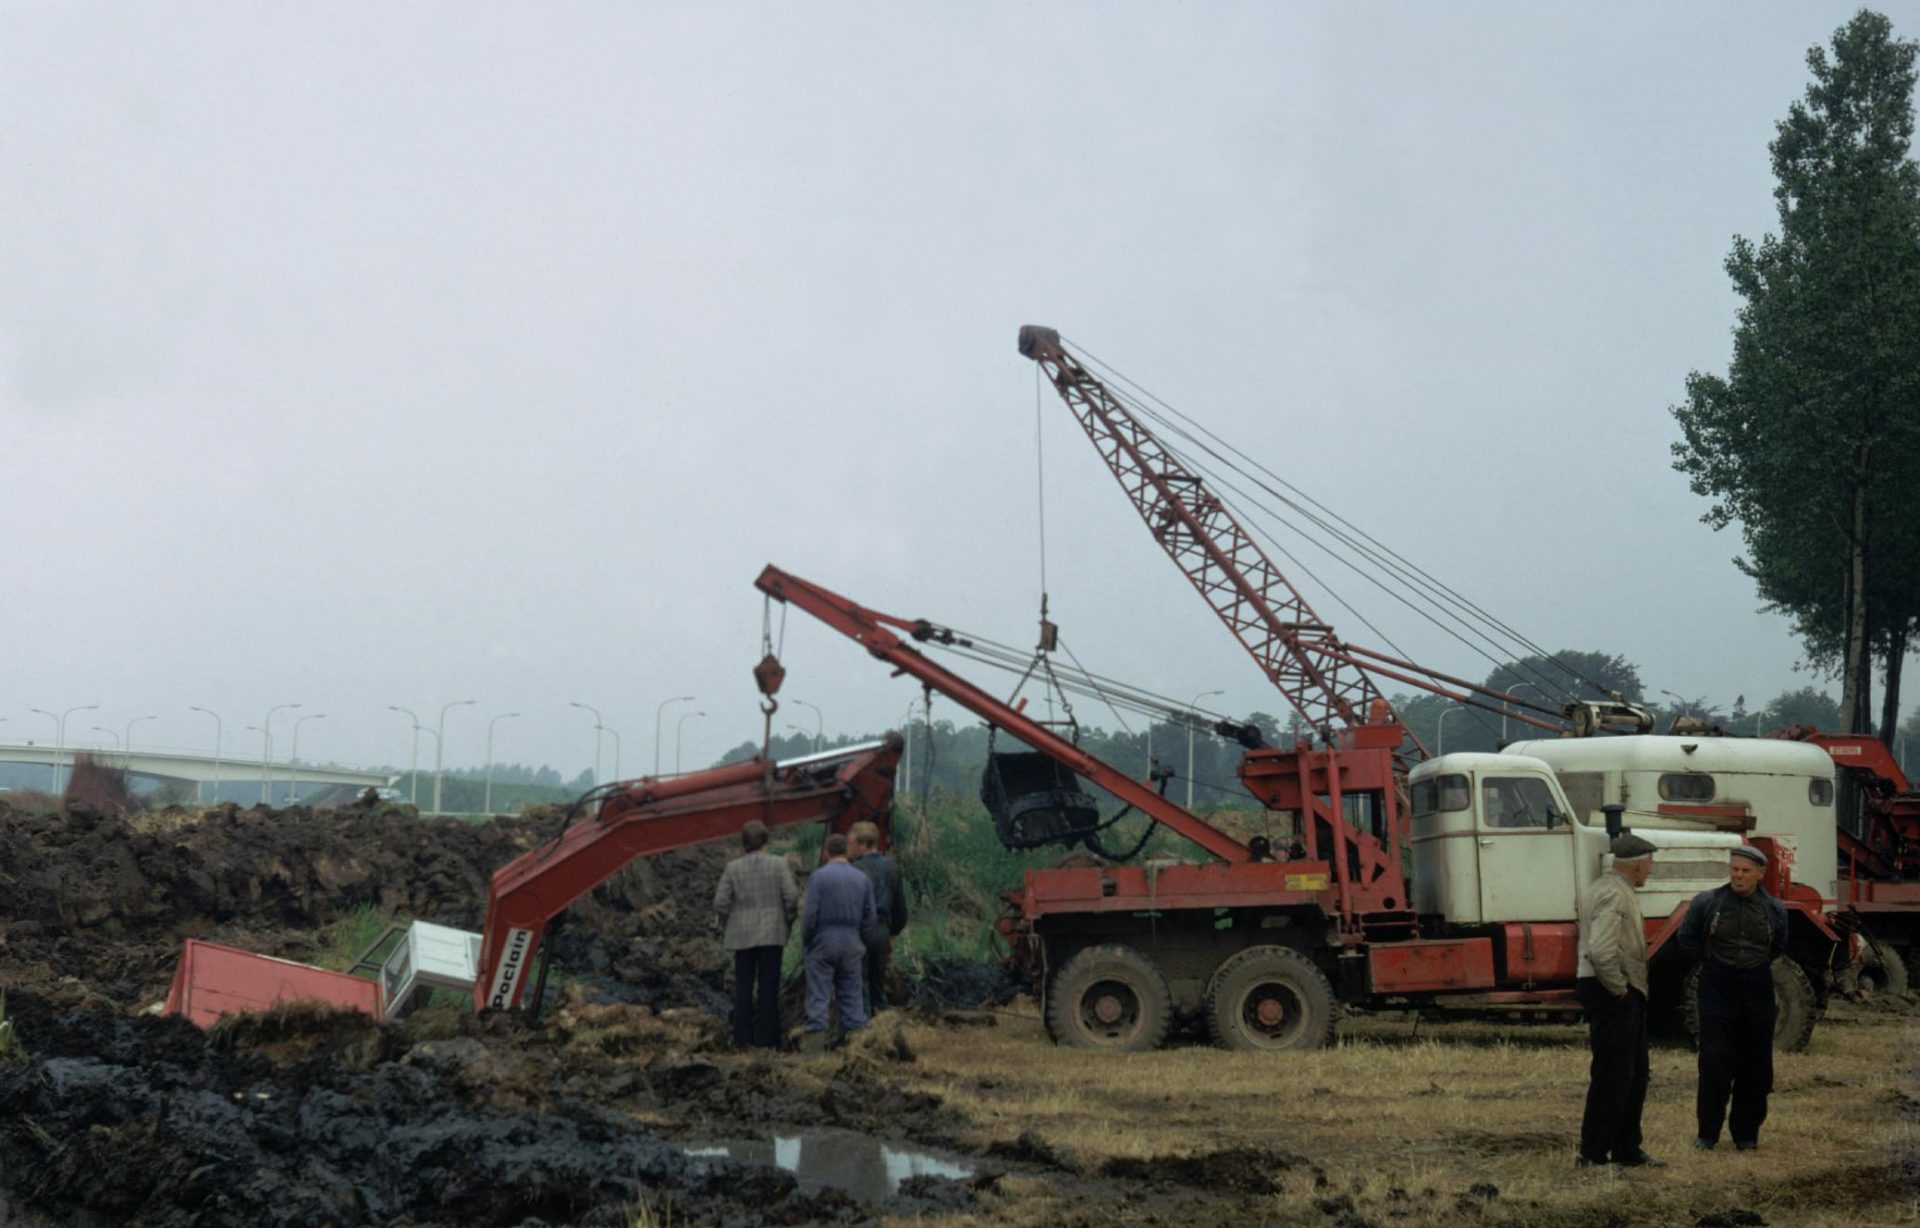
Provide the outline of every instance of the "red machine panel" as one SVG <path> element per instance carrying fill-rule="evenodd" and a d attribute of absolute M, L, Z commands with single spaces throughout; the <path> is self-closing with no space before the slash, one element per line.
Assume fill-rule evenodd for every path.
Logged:
<path fill-rule="evenodd" d="M 1168 909 L 1310 906 L 1332 913 L 1335 894 L 1326 862 L 1301 862 L 1216 862 L 1158 867 L 1117 866 L 1028 870 L 1022 901 L 1023 912 L 1031 920 L 1053 913 L 1123 912 Z"/>
<path fill-rule="evenodd" d="M 199 1027 L 206 1027 L 224 1015 L 269 1009 L 283 1002 L 307 1000 L 364 1012 L 378 1019 L 381 1014 L 380 988 L 378 982 L 189 938 L 185 944 L 164 1009 L 167 1014 L 184 1015 Z"/>
<path fill-rule="evenodd" d="M 1506 927 L 1504 933 L 1506 982 L 1527 986 L 1537 982 L 1570 983 L 1577 977 L 1578 947 L 1577 925 L 1571 923 L 1528 923 Z"/>
<path fill-rule="evenodd" d="M 1369 946 L 1368 959 L 1373 994 L 1405 994 L 1435 991 L 1491 988 L 1495 983 L 1492 941 L 1486 938 L 1452 940 L 1428 940 L 1400 943 L 1379 943 Z"/>

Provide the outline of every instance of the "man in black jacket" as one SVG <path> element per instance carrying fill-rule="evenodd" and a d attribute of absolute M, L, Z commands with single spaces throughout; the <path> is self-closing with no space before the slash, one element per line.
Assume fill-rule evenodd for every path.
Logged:
<path fill-rule="evenodd" d="M 874 887 L 877 925 L 863 936 L 866 952 L 863 977 L 869 1016 L 887 1008 L 885 983 L 888 975 L 892 940 L 903 931 L 908 920 L 908 901 L 896 864 L 879 849 L 879 827 L 871 821 L 860 821 L 851 827 L 853 865 L 867 875 Z"/>
<path fill-rule="evenodd" d="M 1675 938 L 1681 950 L 1701 963 L 1698 988 L 1698 1071 L 1696 1148 L 1711 1149 L 1717 1144 L 1724 1121 L 1738 1150 L 1756 1148 L 1773 1080 L 1772 1053 L 1776 1012 L 1771 963 L 1786 953 L 1789 919 L 1785 906 L 1760 885 L 1768 859 L 1760 850 L 1744 845 L 1731 851 L 1728 885 L 1696 895 Z"/>

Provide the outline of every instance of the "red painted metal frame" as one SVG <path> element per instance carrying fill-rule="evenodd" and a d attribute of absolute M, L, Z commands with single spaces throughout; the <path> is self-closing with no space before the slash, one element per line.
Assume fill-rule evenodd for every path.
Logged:
<path fill-rule="evenodd" d="M 1370 992 L 1384 996 L 1416 995 L 1451 990 L 1455 991 L 1492 989 L 1496 983 L 1492 939 L 1485 937 L 1449 939 L 1424 939 L 1405 942 L 1373 943 L 1366 949 Z"/>
<path fill-rule="evenodd" d="M 890 812 L 894 772 L 903 746 L 898 735 L 889 734 L 882 746 L 840 760 L 776 768 L 767 782 L 768 765 L 758 759 L 666 781 L 644 778 L 603 802 L 596 816 L 573 823 L 557 840 L 521 855 L 493 875 L 474 999 L 476 1010 L 517 1006 L 544 934 L 555 916 L 636 858 L 736 835 L 749 820 L 760 819 L 773 829 L 824 820 L 841 833 L 863 818 L 884 824 Z"/>
<path fill-rule="evenodd" d="M 184 944 L 163 1012 L 172 1015 L 183 1015 L 202 1029 L 224 1016 L 251 1011 L 264 1011 L 289 1002 L 309 1001 L 368 1014 L 377 1019 L 383 1014 L 379 982 L 190 938 Z"/>
<path fill-rule="evenodd" d="M 1381 695 L 1371 675 L 1377 673 L 1470 705 L 1475 694 L 1497 700 L 1515 720 L 1557 732 L 1565 726 L 1551 709 L 1393 657 L 1342 642 L 1200 476 L 1189 471 L 1109 389 L 1064 348 L 1057 330 L 1029 324 L 1019 331 L 1018 350 L 1041 367 L 1157 541 L 1270 680 L 1315 730 L 1360 723 Z M 1529 708 L 1551 719 L 1527 715 Z M 1463 689 L 1449 691 L 1440 681 Z"/>
<path fill-rule="evenodd" d="M 1028 871 L 1019 898 L 1022 915 L 1031 920 L 1057 914 L 1132 913 L 1147 911 L 1288 906 L 1305 906 L 1332 913 L 1337 903 L 1326 863 L 1297 860 L 1293 862 L 1211 862 L 1198 865 L 1070 867 Z"/>
<path fill-rule="evenodd" d="M 1216 856 L 1235 863 L 1251 860 L 1246 846 L 1137 781 L 1095 757 L 933 661 L 902 641 L 888 626 L 906 629 L 917 638 L 936 639 L 951 634 L 924 620 L 911 622 L 869 610 L 827 589 L 768 564 L 755 585 L 774 599 L 792 604 L 864 646 L 871 653 L 1068 768 Z"/>
<path fill-rule="evenodd" d="M 1851 896 L 1854 878 L 1912 878 L 1920 875 L 1920 792 L 1907 777 L 1890 749 L 1873 734 L 1828 734 L 1796 725 L 1776 735 L 1785 739 L 1809 742 L 1826 750 L 1837 766 L 1858 782 L 1866 793 L 1868 828 L 1864 840 L 1843 829 L 1839 830 L 1839 850 L 1846 882 L 1842 894 Z"/>

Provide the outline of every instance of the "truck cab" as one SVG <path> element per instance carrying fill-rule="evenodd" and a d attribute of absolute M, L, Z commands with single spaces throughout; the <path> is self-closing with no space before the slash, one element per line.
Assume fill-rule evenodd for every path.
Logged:
<path fill-rule="evenodd" d="M 1552 767 L 1546 760 L 1515 754 L 1460 753 L 1428 760 L 1410 773 L 1412 899 L 1423 924 L 1454 932 L 1477 927 L 1576 922 L 1589 885 L 1610 866 L 1609 836 L 1598 811 L 1577 820 Z M 1728 851 L 1741 841 L 1737 834 L 1693 828 L 1653 829 L 1635 826 L 1635 831 L 1658 846 L 1652 877 L 1639 891 L 1643 915 L 1651 921 L 1668 917 L 1697 893 L 1725 882 Z"/>

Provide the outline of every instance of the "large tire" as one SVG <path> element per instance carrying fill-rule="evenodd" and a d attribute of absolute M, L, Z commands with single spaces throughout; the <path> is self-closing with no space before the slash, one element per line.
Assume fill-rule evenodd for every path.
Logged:
<path fill-rule="evenodd" d="M 1222 963 L 1210 982 L 1205 1011 L 1208 1033 L 1214 1044 L 1230 1050 L 1273 1051 L 1316 1049 L 1331 1042 L 1337 1012 L 1332 987 L 1320 970 L 1305 954 L 1291 948 L 1267 945 L 1245 948 Z"/>
<path fill-rule="evenodd" d="M 1818 1015 L 1815 992 L 1808 976 L 1795 960 L 1783 957 L 1774 960 L 1771 966 L 1776 1012 L 1773 1046 L 1777 1052 L 1801 1052 L 1808 1046 Z M 1698 992 L 1701 968 L 1698 963 L 1687 973 L 1682 999 L 1687 1033 L 1697 1048 L 1700 1031 Z"/>
<path fill-rule="evenodd" d="M 1046 1025 L 1058 1044 L 1076 1048 L 1129 1052 L 1149 1051 L 1164 1043 L 1173 1016 L 1171 995 L 1164 976 L 1152 960 L 1131 946 L 1099 945 L 1083 949 L 1070 958 L 1052 978 L 1046 1008 Z"/>

